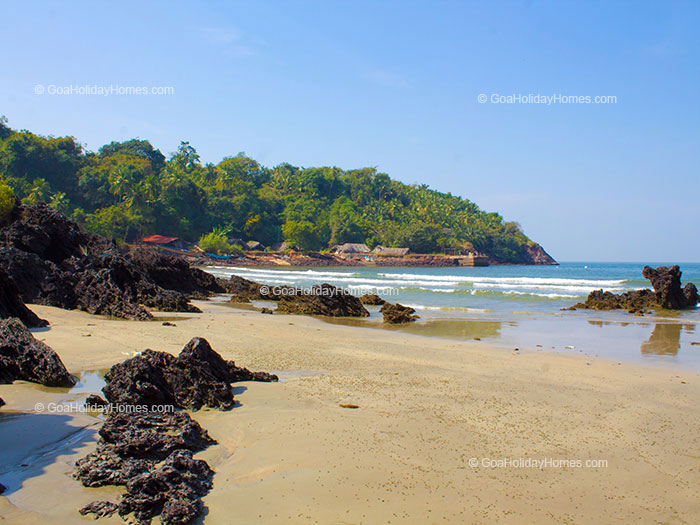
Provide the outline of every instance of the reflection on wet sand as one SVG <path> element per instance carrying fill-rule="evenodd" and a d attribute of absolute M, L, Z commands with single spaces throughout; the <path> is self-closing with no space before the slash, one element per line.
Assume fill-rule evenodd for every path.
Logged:
<path fill-rule="evenodd" d="M 654 327 L 649 339 L 641 344 L 641 350 L 642 354 L 664 355 L 677 355 L 681 345 L 680 339 L 682 329 L 692 332 L 695 325 L 684 325 L 676 323 L 657 323 Z"/>
<path fill-rule="evenodd" d="M 418 335 L 471 340 L 477 339 L 496 338 L 501 336 L 502 321 L 492 320 L 436 319 L 401 325 L 389 325 L 379 321 L 363 319 L 318 317 L 329 324 L 339 324 L 349 326 L 359 326 L 399 331 Z M 514 321 L 510 325 L 518 325 Z"/>

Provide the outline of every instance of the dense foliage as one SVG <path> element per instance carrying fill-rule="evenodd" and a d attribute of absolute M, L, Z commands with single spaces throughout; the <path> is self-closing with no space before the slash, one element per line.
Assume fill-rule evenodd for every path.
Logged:
<path fill-rule="evenodd" d="M 483 212 L 469 200 L 432 190 L 425 185 L 406 185 L 371 167 L 345 171 L 336 167 L 300 168 L 284 163 L 270 169 L 241 153 L 224 159 L 217 164 L 202 163 L 195 149 L 186 141 L 167 159 L 147 141 L 137 139 L 105 145 L 97 152 L 88 152 L 72 137 L 43 137 L 30 132 L 10 130 L 4 118 L 0 122 L 0 176 L 24 203 L 46 202 L 83 224 L 89 230 L 125 242 L 152 233 L 181 237 L 193 243 L 211 231 L 216 234 L 207 240 L 220 242 L 223 230 L 230 237 L 259 241 L 266 245 L 285 240 L 306 250 L 321 250 L 342 242 L 364 242 L 369 245 L 406 246 L 419 253 L 475 249 L 503 262 L 519 262 L 529 241 L 517 223 L 505 222 L 499 214 Z"/>

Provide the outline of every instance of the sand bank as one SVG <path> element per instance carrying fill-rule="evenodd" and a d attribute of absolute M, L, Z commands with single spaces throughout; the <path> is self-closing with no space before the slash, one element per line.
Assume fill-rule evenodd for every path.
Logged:
<path fill-rule="evenodd" d="M 235 386 L 240 405 L 227 413 L 205 410 L 192 414 L 220 444 L 200 454 L 216 471 L 213 491 L 203 499 L 209 510 L 204 523 L 543 523 L 698 522 L 700 518 L 698 451 L 700 447 L 700 377 L 696 372 L 607 361 L 590 357 L 539 352 L 517 352 L 476 342 L 455 342 L 363 328 L 333 325 L 311 318 L 261 314 L 198 301 L 205 313 L 176 315 L 175 328 L 153 322 L 116 321 L 47 307 L 33 307 L 37 314 L 51 322 L 51 329 L 34 333 L 54 348 L 72 373 L 105 368 L 146 347 L 177 353 L 192 336 L 204 336 L 220 354 L 250 368 L 278 372 L 284 380 L 277 384 L 243 383 Z M 85 396 L 19 383 L 0 386 L 0 395 L 8 404 L 0 410 L 1 481 L 9 488 L 0 499 L 0 516 L 13 523 L 85 523 L 93 520 L 77 515 L 77 508 L 92 500 L 113 497 L 119 489 L 86 489 L 70 478 L 73 461 L 93 449 L 97 419 L 87 414 L 15 414 L 32 410 L 34 405 Z M 340 404 L 358 404 L 358 409 L 340 408 Z M 532 466 L 535 461 L 547 461 L 543 469 Z M 594 468 L 585 466 L 589 460 L 600 460 Z M 103 523 L 121 523 L 117 517 Z"/>

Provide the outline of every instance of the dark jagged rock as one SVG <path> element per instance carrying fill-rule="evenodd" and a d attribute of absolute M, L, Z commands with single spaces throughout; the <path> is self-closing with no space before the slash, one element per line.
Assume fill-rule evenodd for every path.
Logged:
<path fill-rule="evenodd" d="M 184 412 L 163 413 L 159 412 L 144 412 L 135 414 L 123 413 L 117 414 L 108 418 L 99 432 L 100 438 L 96 451 L 77 461 L 75 477 L 88 487 L 97 487 L 107 485 L 124 485 L 134 477 L 148 471 L 158 462 L 169 456 L 172 452 L 185 449 L 194 452 L 203 450 L 215 442 L 201 426 Z"/>
<path fill-rule="evenodd" d="M 1 482 L 0 485 L 0 494 L 3 494 L 7 488 L 8 487 L 4 486 Z"/>
<path fill-rule="evenodd" d="M 0 407 L 5 405 L 6 404 L 4 400 L 1 397 L 0 399 Z"/>
<path fill-rule="evenodd" d="M 293 294 L 285 293 L 280 296 L 279 305 L 277 311 L 281 313 L 330 316 L 335 317 L 366 317 L 370 315 L 358 298 L 350 294 L 346 290 L 338 288 L 329 284 L 314 285 L 310 290 L 296 290 Z"/>
<path fill-rule="evenodd" d="M 189 303 L 188 295 L 201 298 L 211 293 L 221 293 L 226 289 L 217 279 L 200 270 L 192 268 L 183 260 L 146 250 L 122 254 L 115 245 L 102 237 L 85 233 L 77 225 L 46 205 L 38 205 L 33 207 L 19 206 L 13 211 L 10 224 L 0 230 L 0 263 L 16 286 L 23 301 L 69 309 L 81 309 L 91 313 L 131 319 L 144 320 L 152 317 L 146 308 L 155 308 L 163 311 L 196 312 L 201 311 Z"/>
<path fill-rule="evenodd" d="M 567 310 L 583 309 L 606 310 L 615 310 L 619 309 L 626 310 L 630 313 L 641 314 L 650 309 L 658 307 L 658 303 L 655 293 L 647 289 L 643 289 L 617 294 L 601 290 L 595 290 L 591 292 L 584 303 L 578 303 Z"/>
<path fill-rule="evenodd" d="M 678 266 L 652 268 L 646 265 L 642 271 L 642 275 L 651 281 L 654 291 L 646 289 L 636 290 L 619 294 L 597 290 L 591 292 L 584 303 L 578 303 L 566 310 L 586 309 L 607 310 L 625 309 L 630 313 L 639 314 L 654 308 L 676 309 L 693 308 L 698 302 L 698 293 L 694 284 L 689 283 L 681 290 L 681 272 Z"/>
<path fill-rule="evenodd" d="M 40 318 L 26 306 L 20 297 L 19 291 L 14 283 L 6 272 L 0 267 L 0 319 L 4 319 L 14 317 L 18 318 L 29 328 L 47 326 L 48 322 Z"/>
<path fill-rule="evenodd" d="M 205 461 L 193 459 L 191 450 L 177 450 L 170 455 L 161 466 L 156 469 L 132 478 L 126 485 L 127 490 L 119 506 L 119 514 L 123 517 L 132 514 L 139 523 L 149 523 L 154 516 L 159 516 L 163 524 L 186 524 L 203 512 L 203 504 L 200 498 L 208 493 L 212 487 L 213 471 Z"/>
<path fill-rule="evenodd" d="M 68 372 L 57 354 L 45 344 L 35 339 L 29 330 L 16 317 L 0 321 L 0 383 L 11 383 L 15 380 L 24 380 L 50 386 L 58 386 L 69 387 L 75 385 L 75 380 Z"/>
<path fill-rule="evenodd" d="M 235 275 L 232 275 L 229 281 L 222 281 L 226 288 L 226 292 L 232 294 L 231 302 L 248 302 L 252 299 L 257 299 L 270 298 L 269 294 L 263 298 L 260 291 L 263 285 Z"/>
<path fill-rule="evenodd" d="M 158 286 L 167 290 L 172 290 L 185 294 L 189 297 L 204 299 L 213 293 L 223 293 L 227 291 L 226 281 L 221 280 L 202 270 L 192 267 L 183 259 L 150 249 L 139 248 L 130 253 L 130 260 Z"/>
<path fill-rule="evenodd" d="M 693 307 L 698 303 L 697 289 L 690 282 L 682 291 L 681 286 L 681 272 L 679 266 L 675 265 L 670 267 L 659 267 L 655 269 L 645 265 L 642 271 L 642 275 L 651 281 L 652 286 L 656 294 L 659 305 L 663 308 L 670 309 L 681 309 Z"/>
<path fill-rule="evenodd" d="M 87 396 L 85 401 L 85 405 L 89 407 L 105 407 L 110 404 L 100 396 L 96 394 L 91 394 Z"/>
<path fill-rule="evenodd" d="M 157 412 L 125 414 L 110 416 L 99 431 L 100 437 L 96 451 L 77 461 L 74 476 L 88 487 L 98 487 L 108 485 L 123 485 L 127 488 L 119 505 L 110 502 L 96 501 L 80 509 L 81 514 L 93 513 L 98 517 L 110 515 L 117 509 L 122 519 L 131 516 L 139 523 L 149 523 L 153 517 L 159 516 L 162 523 L 187 523 L 202 512 L 203 506 L 200 498 L 211 490 L 213 472 L 204 460 L 193 460 L 192 453 L 203 450 L 215 442 L 201 426 L 184 412 L 163 413 Z"/>
<path fill-rule="evenodd" d="M 379 305 L 379 306 L 383 305 L 387 302 L 376 294 L 366 293 L 360 297 L 361 303 L 365 305 Z"/>
<path fill-rule="evenodd" d="M 204 338 L 193 338 L 183 349 L 177 358 L 168 353 L 146 350 L 140 355 L 113 366 L 105 376 L 106 384 L 103 391 L 110 402 L 116 405 L 170 405 L 182 408 L 198 409 L 204 406 L 212 408 L 231 409 L 234 404 L 230 383 L 240 381 L 278 381 L 277 376 L 261 372 L 253 372 L 244 368 L 237 367 L 233 361 L 227 361 L 214 351 Z"/>
<path fill-rule="evenodd" d="M 383 315 L 383 322 L 391 324 L 404 324 L 416 321 L 420 316 L 415 315 L 415 311 L 413 308 L 404 306 L 400 304 L 385 303 L 380 310 Z"/>
<path fill-rule="evenodd" d="M 532 242 L 524 245 L 522 249 L 523 253 L 521 257 L 522 261 L 526 264 L 543 265 L 556 265 L 558 264 L 543 248 L 540 244 Z"/>
<path fill-rule="evenodd" d="M 201 426 L 186 413 L 179 412 L 172 412 L 118 413 L 107 419 L 99 432 L 102 442 L 110 447 L 119 457 L 152 460 L 164 460 L 173 450 L 186 449 L 195 452 L 203 450 L 215 442 Z"/>
<path fill-rule="evenodd" d="M 275 312 L 272 311 L 274 310 L 264 307 L 262 309 L 261 307 L 260 313 L 264 314 L 268 314 L 271 315 Z"/>
<path fill-rule="evenodd" d="M 95 518 L 108 517 L 112 515 L 117 511 L 119 507 L 117 504 L 107 501 L 95 501 L 85 506 L 79 510 L 80 515 L 94 514 Z"/>

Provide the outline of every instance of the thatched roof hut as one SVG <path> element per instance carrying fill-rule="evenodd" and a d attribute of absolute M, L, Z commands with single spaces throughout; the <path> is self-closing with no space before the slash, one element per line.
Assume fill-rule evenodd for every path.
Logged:
<path fill-rule="evenodd" d="M 253 240 L 246 242 L 246 248 L 251 251 L 263 251 L 265 248 L 263 244 L 257 241 Z"/>
<path fill-rule="evenodd" d="M 389 247 L 378 245 L 371 252 L 378 255 L 397 256 L 403 256 L 407 255 L 410 251 L 410 249 L 406 247 Z"/>
<path fill-rule="evenodd" d="M 360 243 L 345 243 L 343 244 L 334 246 L 330 249 L 331 253 L 344 254 L 351 254 L 355 253 L 359 254 L 364 253 L 369 253 L 370 251 L 366 244 Z"/>

